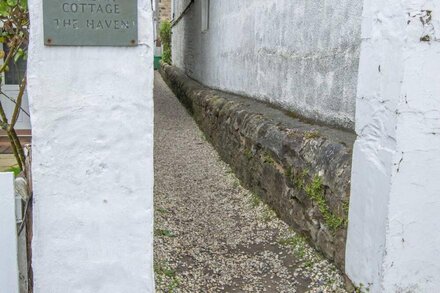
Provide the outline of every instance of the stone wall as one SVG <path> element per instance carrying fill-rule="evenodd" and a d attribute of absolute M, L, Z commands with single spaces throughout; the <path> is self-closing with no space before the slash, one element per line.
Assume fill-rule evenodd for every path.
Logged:
<path fill-rule="evenodd" d="M 169 22 L 172 18 L 171 11 L 171 0 L 158 0 L 158 6 L 159 4 L 158 11 L 158 19 L 161 21 L 165 20 L 169 20 Z"/>
<path fill-rule="evenodd" d="M 351 157 L 352 145 L 355 138 L 354 134 L 322 126 L 314 125 L 295 117 L 291 113 L 280 110 L 258 101 L 225 93 L 207 88 L 189 78 L 178 68 L 162 64 L 161 74 L 180 100 L 188 109 L 224 161 L 228 162 L 244 186 L 263 198 L 277 213 L 280 217 L 308 238 L 312 244 L 328 258 L 334 261 L 343 271 L 344 265 L 347 215 L 350 187 Z"/>
<path fill-rule="evenodd" d="M 173 59 L 174 65 L 184 70 L 189 76 L 210 87 L 267 101 L 300 114 L 308 118 L 354 130 L 355 104 L 359 60 L 362 0 L 320 1 L 292 0 L 235 0 L 209 1 L 208 29 L 202 29 L 202 0 L 196 0 L 186 14 L 173 28 Z M 175 0 L 175 18 L 179 17 L 191 0 Z"/>

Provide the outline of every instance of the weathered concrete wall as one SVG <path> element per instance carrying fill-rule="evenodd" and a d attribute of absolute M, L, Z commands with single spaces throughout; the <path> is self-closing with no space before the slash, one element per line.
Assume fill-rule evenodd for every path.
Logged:
<path fill-rule="evenodd" d="M 351 155 L 351 147 L 354 141 L 354 134 L 323 127 L 315 126 L 290 116 L 284 112 L 257 101 L 228 94 L 207 88 L 189 78 L 177 68 L 162 64 L 161 72 L 164 78 L 184 105 L 188 108 L 199 125 L 224 160 L 231 165 L 234 171 L 245 186 L 263 198 L 283 219 L 309 238 L 312 244 L 342 269 L 344 265 L 346 232 L 346 224 L 350 185 Z"/>
<path fill-rule="evenodd" d="M 201 33 L 201 0 L 196 0 L 187 15 L 173 28 L 173 63 L 193 78 L 210 87 L 253 97 L 273 103 L 300 114 L 306 117 L 349 128 L 354 128 L 355 101 L 359 58 L 362 0 L 321 1 L 291 0 L 237 0 L 210 1 L 209 20 L 209 29 Z M 191 0 L 176 0 L 175 19 Z"/>
<path fill-rule="evenodd" d="M 42 0 L 31 0 L 29 4 L 32 25 L 28 65 L 29 94 L 33 131 L 32 151 L 33 157 L 34 222 L 33 255 L 34 293 L 64 293 L 154 292 L 153 267 L 153 55 L 153 21 L 151 0 L 138 0 L 139 46 L 133 47 L 44 47 Z"/>
<path fill-rule="evenodd" d="M 440 64 L 440 3 L 436 1 L 410 0 L 365 0 L 362 48 L 356 118 L 356 129 L 358 136 L 354 150 L 352 184 L 347 251 L 347 273 L 356 284 L 361 284 L 371 292 L 438 292 L 440 287 L 440 182 L 438 178 L 440 171 L 440 86 L 439 78 Z"/>

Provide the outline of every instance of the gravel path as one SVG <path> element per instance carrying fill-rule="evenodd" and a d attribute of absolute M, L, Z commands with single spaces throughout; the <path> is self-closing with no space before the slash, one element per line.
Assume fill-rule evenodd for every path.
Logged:
<path fill-rule="evenodd" d="M 221 161 L 212 146 L 208 143 L 195 123 L 165 84 L 158 73 L 156 73 L 155 90 L 155 237 L 155 259 L 156 287 L 158 292 L 344 292 L 342 278 L 338 271 L 305 243 L 304 239 L 294 232 L 254 195 L 242 187 L 227 165 Z"/>

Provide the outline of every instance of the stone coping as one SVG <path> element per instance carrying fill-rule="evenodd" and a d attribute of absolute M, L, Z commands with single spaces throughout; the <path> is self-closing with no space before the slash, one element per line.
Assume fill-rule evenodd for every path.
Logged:
<path fill-rule="evenodd" d="M 183 71 L 175 67 L 162 63 L 160 72 L 166 82 L 192 115 L 210 143 L 214 145 L 222 159 L 230 165 L 244 186 L 259 196 L 274 209 L 277 214 L 297 231 L 301 233 L 327 258 L 334 261 L 339 268 L 344 272 L 345 251 L 351 171 L 352 149 L 356 137 L 354 133 L 314 124 L 283 110 L 253 99 L 235 95 L 208 88 L 186 76 Z"/>

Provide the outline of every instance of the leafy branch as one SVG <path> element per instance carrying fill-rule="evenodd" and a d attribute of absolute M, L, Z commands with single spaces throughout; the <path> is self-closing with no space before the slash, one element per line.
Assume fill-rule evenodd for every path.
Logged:
<path fill-rule="evenodd" d="M 0 50 L 0 57 L 4 60 L 0 68 L 0 94 L 5 97 L 15 105 L 9 120 L 4 105 L 0 102 L 0 126 L 6 133 L 10 141 L 13 152 L 20 170 L 24 170 L 25 164 L 25 157 L 23 148 L 16 132 L 15 127 L 22 109 L 22 104 L 27 82 L 26 76 L 20 77 L 19 91 L 16 97 L 11 97 L 5 94 L 2 88 L 3 83 L 2 80 L 6 73 L 10 71 L 10 66 L 12 62 L 16 64 L 21 60 L 25 61 L 27 58 L 27 51 L 29 39 L 29 17 L 27 0 L 0 0 L 0 42 L 3 43 L 3 50 Z"/>

